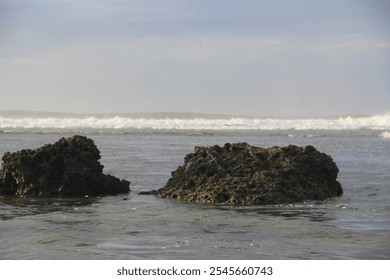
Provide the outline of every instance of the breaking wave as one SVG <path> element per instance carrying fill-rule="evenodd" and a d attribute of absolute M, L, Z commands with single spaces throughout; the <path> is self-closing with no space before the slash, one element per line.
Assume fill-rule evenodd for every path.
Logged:
<path fill-rule="evenodd" d="M 388 131 L 381 133 L 380 137 L 381 135 L 381 137 L 386 139 L 390 139 L 390 132 Z"/>
<path fill-rule="evenodd" d="M 390 130 L 390 113 L 385 114 L 363 117 L 316 118 L 300 118 L 296 119 L 284 118 L 217 118 L 194 118 L 190 119 L 170 118 L 136 118 L 120 116 L 104 117 L 98 117 L 94 116 L 88 117 L 25 117 L 21 118 L 9 117 L 0 117 L 0 131 L 30 130 L 40 130 L 44 129 L 63 130 L 128 130 L 141 129 L 164 130 Z M 383 132 L 381 136 L 385 138 L 389 138 L 389 132 Z"/>

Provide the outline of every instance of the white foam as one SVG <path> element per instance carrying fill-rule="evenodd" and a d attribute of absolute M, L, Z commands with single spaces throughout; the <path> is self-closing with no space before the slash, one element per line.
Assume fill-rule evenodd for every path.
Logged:
<path fill-rule="evenodd" d="M 68 130 L 77 129 L 112 129 L 116 130 L 131 129 L 154 129 L 177 130 L 358 130 L 362 129 L 379 130 L 390 130 L 390 113 L 378 115 L 367 117 L 354 117 L 324 118 L 320 119 L 314 118 L 288 119 L 264 118 L 241 118 L 219 119 L 189 119 L 167 118 L 156 119 L 136 118 L 121 117 L 99 118 L 95 117 L 75 118 L 8 118 L 0 117 L 0 130 L 5 131 L 15 129 L 64 129 Z M 389 138 L 389 132 L 383 132 L 382 137 Z"/>
<path fill-rule="evenodd" d="M 390 139 L 390 132 L 388 131 L 386 131 L 380 134 L 381 137 L 386 139 Z"/>

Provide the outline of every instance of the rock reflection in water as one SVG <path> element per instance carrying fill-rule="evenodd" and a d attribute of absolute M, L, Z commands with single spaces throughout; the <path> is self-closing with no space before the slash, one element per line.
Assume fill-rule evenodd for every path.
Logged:
<path fill-rule="evenodd" d="M 282 217 L 286 219 L 286 220 L 305 219 L 316 222 L 330 221 L 335 218 L 330 215 L 329 209 L 320 206 L 320 204 L 316 205 L 317 204 L 291 204 L 285 205 L 281 205 L 263 206 L 232 207 L 224 206 L 214 207 L 214 209 L 235 211 L 239 213 L 252 214 L 261 215 L 267 217 Z"/>
<path fill-rule="evenodd" d="M 33 197 L 0 197 L 0 220 L 11 220 L 17 217 L 37 215 L 42 214 L 46 214 L 59 211 L 74 211 L 77 207 L 81 207 L 89 205 L 98 202 L 100 198 L 92 197 L 94 198 L 86 197 L 65 198 Z"/>

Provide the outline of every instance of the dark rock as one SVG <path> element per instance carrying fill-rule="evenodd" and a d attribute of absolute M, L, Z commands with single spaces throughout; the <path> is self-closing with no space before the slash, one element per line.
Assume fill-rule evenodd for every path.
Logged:
<path fill-rule="evenodd" d="M 337 180 L 338 169 L 331 157 L 318 151 L 313 146 L 299 147 L 292 145 L 285 147 L 274 147 L 266 149 L 252 146 L 246 143 L 228 144 L 223 146 L 201 147 L 195 147 L 195 151 L 185 157 L 184 165 L 179 167 L 175 170 L 165 186 L 157 191 L 157 197 L 172 198 L 193 202 L 234 205 L 260 205 L 299 202 L 306 200 L 322 200 L 327 198 L 342 195 L 341 185 Z"/>
<path fill-rule="evenodd" d="M 130 191 L 129 186 L 131 183 L 125 180 L 121 180 L 113 176 L 103 174 L 103 165 L 99 163 L 100 153 L 93 141 L 83 136 L 74 136 L 67 139 L 63 138 L 53 144 L 49 144 L 34 150 L 27 149 L 12 153 L 8 152 L 3 155 L 3 160 L 2 167 L 0 171 L 0 195 L 32 195 L 55 196 L 104 195 L 114 195 L 120 193 L 126 193 Z"/>

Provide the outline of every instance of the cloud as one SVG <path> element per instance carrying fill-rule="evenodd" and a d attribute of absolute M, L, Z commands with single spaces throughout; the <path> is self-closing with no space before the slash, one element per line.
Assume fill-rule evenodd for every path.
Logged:
<path fill-rule="evenodd" d="M 357 5 L 355 1 L 289 1 L 247 0 L 238 1 L 234 0 L 189 1 L 175 0 L 170 1 L 136 0 L 131 1 L 119 0 L 87 0 L 83 1 L 67 0 L 54 1 L 42 0 L 22 0 L 10 6 L 11 1 L 3 1 L 3 15 L 0 19 L 0 23 L 7 26 L 6 34 L 8 39 L 16 42 L 42 45 L 63 44 L 78 42 L 125 41 L 129 39 L 159 36 L 183 36 L 190 35 L 228 33 L 235 35 L 278 36 L 304 39 L 308 37 L 341 36 L 352 33 L 383 34 L 384 26 L 388 27 L 389 22 L 379 17 L 367 15 L 377 15 L 378 6 L 374 0 L 371 4 Z"/>
<path fill-rule="evenodd" d="M 303 42 L 280 37 L 236 36 L 218 34 L 214 36 L 201 36 L 137 38 L 124 42 L 93 44 L 83 43 L 58 47 L 25 55 L 1 58 L 1 91 L 16 96 L 29 92 L 37 98 L 28 102 L 39 108 L 40 103 L 49 106 L 54 104 L 66 111 L 82 110 L 97 111 L 186 111 L 247 114 L 268 114 L 281 111 L 292 114 L 302 110 L 311 113 L 338 110 L 349 107 L 353 110 L 357 105 L 348 104 L 354 95 L 364 96 L 363 90 L 369 90 L 371 83 L 383 81 L 365 73 L 375 69 L 375 64 L 365 57 L 374 53 L 388 57 L 389 43 L 376 41 L 349 41 L 334 43 Z M 321 106 L 327 103 L 329 107 Z"/>
<path fill-rule="evenodd" d="M 14 3 L 1 1 L 3 15 L 0 19 L 0 91 L 2 95 L 2 106 L 13 107 L 18 106 L 70 111 L 186 111 L 245 114 L 276 114 L 281 110 L 287 114 L 317 113 L 373 110 L 390 101 L 386 94 L 390 88 L 386 75 L 389 70 L 389 38 L 378 26 L 384 22 L 371 19 L 362 7 L 347 1 L 256 1 L 252 0 L 168 1 L 139 0 L 85 1 L 66 0 L 58 1 L 37 0 Z M 373 92 L 377 98 L 368 98 Z"/>

